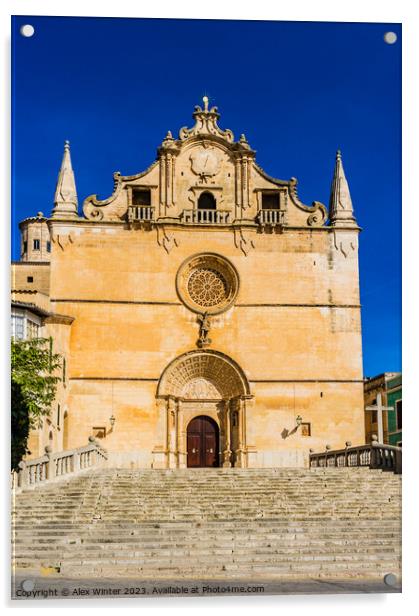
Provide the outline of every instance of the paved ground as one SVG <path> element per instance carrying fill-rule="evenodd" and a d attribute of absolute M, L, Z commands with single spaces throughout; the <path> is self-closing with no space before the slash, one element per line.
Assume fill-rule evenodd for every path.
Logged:
<path fill-rule="evenodd" d="M 388 586 L 382 579 L 370 580 L 321 580 L 317 579 L 291 580 L 248 578 L 209 580 L 166 580 L 110 579 L 106 578 L 96 579 L 67 579 L 57 576 L 39 577 L 28 572 L 23 575 L 19 573 L 12 581 L 12 598 L 19 600 L 98 598 L 124 598 L 184 596 L 196 597 L 201 596 L 250 595 L 303 594 L 346 594 L 369 593 L 401 593 L 401 583 L 397 582 L 395 586 Z"/>

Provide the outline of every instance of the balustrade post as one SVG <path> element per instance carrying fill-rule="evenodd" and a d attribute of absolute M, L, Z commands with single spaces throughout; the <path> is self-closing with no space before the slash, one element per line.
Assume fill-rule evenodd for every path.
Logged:
<path fill-rule="evenodd" d="M 311 447 L 309 450 L 309 468 L 311 468 L 313 466 L 312 463 L 313 462 L 312 455 L 314 452 L 314 451 Z"/>
<path fill-rule="evenodd" d="M 56 476 L 55 462 L 55 458 L 52 452 L 52 449 L 48 444 L 45 448 L 45 453 L 48 459 L 47 464 L 47 470 L 46 475 L 48 480 L 53 480 Z"/>
<path fill-rule="evenodd" d="M 325 447 L 325 467 L 329 466 L 328 465 L 328 452 L 331 448 L 332 447 L 328 444 L 326 444 Z"/>
<path fill-rule="evenodd" d="M 29 474 L 28 468 L 25 462 L 25 461 L 22 460 L 19 464 L 18 481 L 18 487 L 26 487 L 29 483 L 28 472 Z"/>
<path fill-rule="evenodd" d="M 75 451 L 72 456 L 72 463 L 73 471 L 74 473 L 78 473 L 80 470 L 80 453 L 77 451 Z"/>
<path fill-rule="evenodd" d="M 351 441 L 346 441 L 345 444 L 345 456 L 344 454 L 345 462 L 345 467 L 348 467 L 348 448 L 352 446 L 352 445 Z"/>
<path fill-rule="evenodd" d="M 378 442 L 377 437 L 374 433 L 371 437 L 371 445 L 370 464 L 370 468 L 373 469 L 379 468 L 379 464 L 378 455 L 379 453 L 377 448 Z"/>

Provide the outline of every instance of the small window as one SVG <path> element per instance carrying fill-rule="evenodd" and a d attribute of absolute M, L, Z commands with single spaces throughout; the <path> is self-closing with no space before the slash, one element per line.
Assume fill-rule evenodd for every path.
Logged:
<path fill-rule="evenodd" d="M 371 415 L 371 422 L 374 423 L 372 424 L 377 423 L 377 418 L 378 420 L 377 414 L 377 410 L 373 410 Z"/>
<path fill-rule="evenodd" d="M 23 254 L 26 254 L 27 252 L 27 250 L 28 244 L 26 240 L 24 241 L 23 242 Z"/>
<path fill-rule="evenodd" d="M 106 438 L 106 427 L 94 427 L 92 428 L 93 436 L 96 438 L 101 439 Z"/>
<path fill-rule="evenodd" d="M 12 337 L 17 340 L 23 340 L 24 338 L 24 317 L 21 315 L 12 315 Z"/>
<path fill-rule="evenodd" d="M 132 204 L 135 205 L 151 205 L 151 190 L 143 189 L 133 189 L 132 194 Z"/>
<path fill-rule="evenodd" d="M 40 250 L 40 240 L 38 239 L 34 239 L 33 242 L 33 250 Z"/>
<path fill-rule="evenodd" d="M 38 338 L 39 332 L 39 325 L 36 323 L 28 319 L 27 322 L 27 338 L 29 339 Z"/>
<path fill-rule="evenodd" d="M 60 427 L 61 415 L 61 411 L 60 404 L 58 404 L 57 409 L 57 427 Z"/>
<path fill-rule="evenodd" d="M 62 379 L 64 385 L 66 382 L 66 360 L 67 359 L 63 358 L 62 369 Z"/>
<path fill-rule="evenodd" d="M 402 428 L 402 400 L 397 400 L 396 403 L 396 418 L 397 430 L 401 430 Z"/>
<path fill-rule="evenodd" d="M 278 192 L 272 193 L 267 193 L 262 193 L 262 209 L 279 209 L 279 194 Z"/>
<path fill-rule="evenodd" d="M 216 208 L 216 200 L 212 193 L 205 191 L 200 196 L 198 200 L 198 209 L 209 210 L 215 210 Z"/>
<path fill-rule="evenodd" d="M 301 423 L 301 435 L 305 437 L 307 437 L 311 436 L 311 423 L 305 422 L 307 423 Z"/>
<path fill-rule="evenodd" d="M 27 282 L 29 283 L 33 283 L 33 276 L 28 276 L 27 278 Z"/>
<path fill-rule="evenodd" d="M 47 241 L 46 246 L 47 252 L 50 253 L 51 251 L 51 241 Z"/>

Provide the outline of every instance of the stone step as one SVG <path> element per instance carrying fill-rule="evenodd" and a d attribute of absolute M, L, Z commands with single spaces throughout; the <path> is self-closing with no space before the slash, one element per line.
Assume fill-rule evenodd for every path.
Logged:
<path fill-rule="evenodd" d="M 61 575 L 159 578 L 182 577 L 200 578 L 253 575 L 291 577 L 376 577 L 378 572 L 398 571 L 400 567 L 400 514 L 401 486 L 400 477 L 366 469 L 209 469 L 153 470 L 103 469 L 17 494 L 14 499 L 14 558 L 18 570 L 37 569 L 42 565 L 56 567 Z"/>
<path fill-rule="evenodd" d="M 207 549 L 200 549 L 196 546 L 190 546 L 186 548 L 157 548 L 153 550 L 132 550 L 122 546 L 120 550 L 110 549 L 89 549 L 85 546 L 78 546 L 79 549 L 68 549 L 52 550 L 47 547 L 43 550 L 38 546 L 32 550 L 16 550 L 14 557 L 16 561 L 39 560 L 48 561 L 76 559 L 86 560 L 95 559 L 140 559 L 145 562 L 156 558 L 160 561 L 165 558 L 187 558 L 194 560 L 209 559 L 213 560 L 221 556 L 234 561 L 240 558 L 252 562 L 263 559 L 285 560 L 290 559 L 296 561 L 319 559 L 346 560 L 365 560 L 389 556 L 400 557 L 400 549 L 394 547 L 376 546 L 372 548 L 361 548 L 332 546 L 332 548 L 314 549 L 309 547 L 305 549 L 285 548 L 270 549 L 266 548 L 239 548 L 223 547 Z"/>
<path fill-rule="evenodd" d="M 131 554 L 121 555 L 99 555 L 70 554 L 64 560 L 61 556 L 38 554 L 30 555 L 25 558 L 17 558 L 17 562 L 32 565 L 41 560 L 47 567 L 60 566 L 63 559 L 67 566 L 73 566 L 88 567 L 92 565 L 100 566 L 113 565 L 117 566 L 132 565 L 154 566 L 175 565 L 197 566 L 204 565 L 210 566 L 237 563 L 245 564 L 268 563 L 280 566 L 286 564 L 293 565 L 297 563 L 301 565 L 305 563 L 311 564 L 315 562 L 354 565 L 371 565 L 388 560 L 398 559 L 399 555 L 391 552 L 340 554 L 299 554 L 297 559 L 294 555 L 287 554 L 265 553 L 267 554 L 229 553 L 221 551 L 217 553 L 197 555 L 181 554 L 160 554 L 152 556 Z"/>

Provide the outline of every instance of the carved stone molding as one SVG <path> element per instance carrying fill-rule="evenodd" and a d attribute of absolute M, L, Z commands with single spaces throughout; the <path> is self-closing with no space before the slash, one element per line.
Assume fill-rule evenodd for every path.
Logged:
<path fill-rule="evenodd" d="M 163 225 L 156 225 L 157 241 L 158 245 L 164 248 L 165 251 L 169 254 L 174 247 L 178 247 L 179 243 L 174 234 L 168 233 Z"/>
<path fill-rule="evenodd" d="M 242 251 L 246 257 L 252 249 L 255 249 L 255 242 L 250 237 L 250 235 L 246 236 L 242 228 L 234 228 L 234 242 L 236 247 Z"/>
<path fill-rule="evenodd" d="M 189 157 L 192 172 L 199 177 L 202 183 L 206 183 L 208 178 L 214 177 L 219 173 L 221 165 L 221 161 L 217 151 L 214 147 L 210 147 L 204 140 L 203 147 L 198 148 L 194 148 Z"/>
<path fill-rule="evenodd" d="M 75 235 L 71 232 L 72 233 L 58 234 L 52 233 L 51 236 L 51 241 L 55 244 L 60 247 L 63 252 L 65 249 L 69 244 L 73 244 L 75 240 Z"/>
<path fill-rule="evenodd" d="M 195 125 L 189 129 L 186 127 L 181 128 L 179 132 L 179 138 L 182 142 L 190 137 L 200 135 L 210 135 L 219 137 L 231 143 L 234 141 L 234 135 L 230 129 L 222 130 L 217 123 L 220 116 L 217 107 L 208 108 L 208 98 L 204 96 L 204 110 L 199 105 L 195 106 L 193 117 L 195 120 Z"/>
<path fill-rule="evenodd" d="M 219 393 L 219 399 L 231 398 L 250 394 L 250 388 L 246 377 L 240 367 L 232 359 L 221 353 L 209 350 L 196 350 L 185 354 L 172 361 L 163 372 L 157 390 L 157 397 L 170 395 L 181 399 L 188 390 L 189 383 L 196 379 L 204 379 L 213 385 Z"/>
<path fill-rule="evenodd" d="M 187 400 L 187 399 L 210 400 L 216 400 L 221 397 L 221 393 L 213 383 L 207 379 L 202 377 L 198 377 L 190 380 L 184 387 L 182 391 L 182 398 Z"/>
<path fill-rule="evenodd" d="M 344 233 L 337 231 L 333 231 L 333 242 L 334 248 L 342 253 L 346 259 L 350 253 L 356 251 L 357 247 L 357 241 L 356 237 L 353 233 L 349 234 Z"/>

